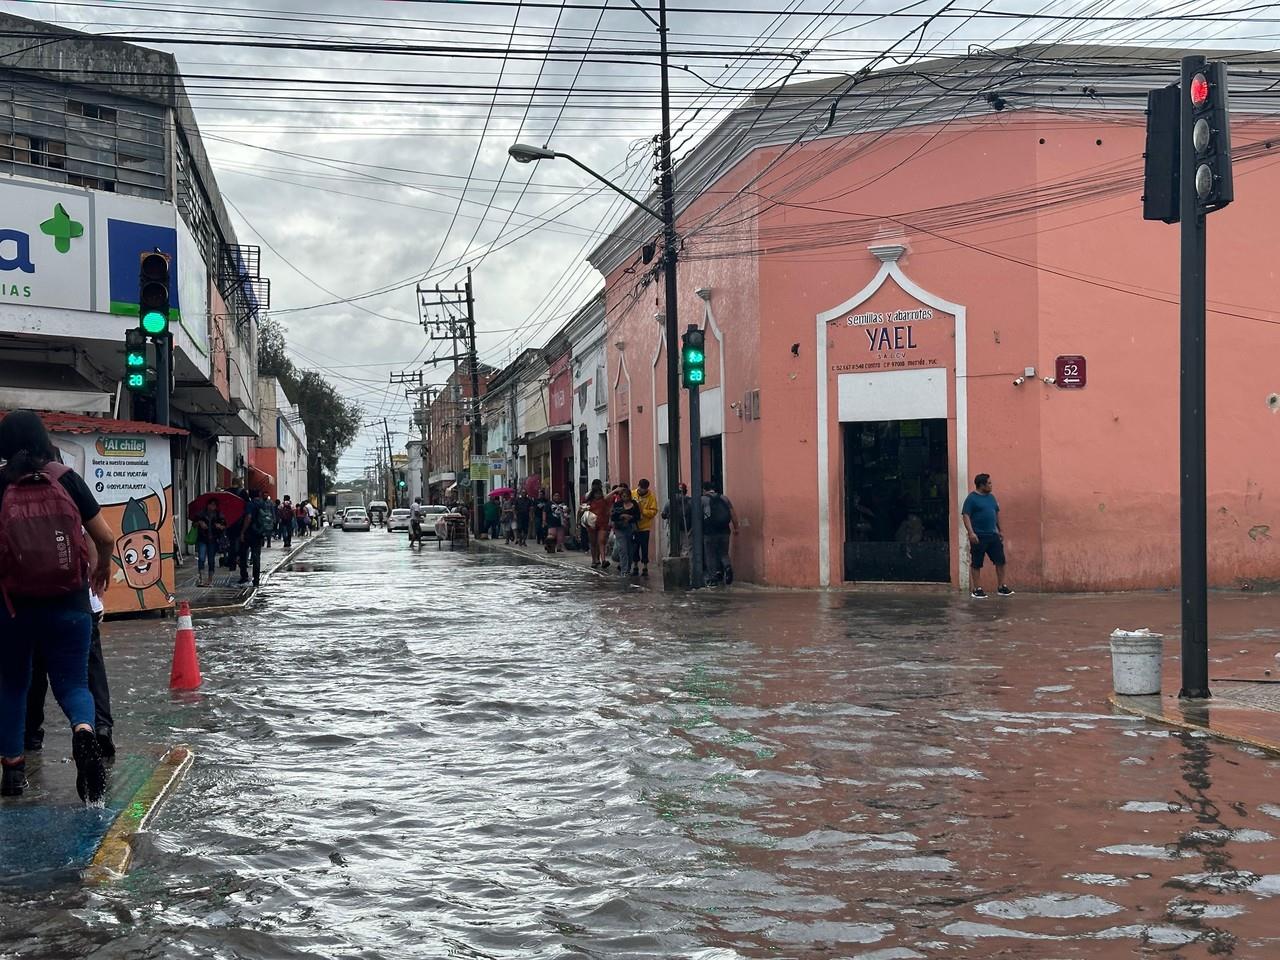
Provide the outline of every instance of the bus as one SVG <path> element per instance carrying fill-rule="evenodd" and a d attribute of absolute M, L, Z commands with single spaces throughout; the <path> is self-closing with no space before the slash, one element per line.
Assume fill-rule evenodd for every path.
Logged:
<path fill-rule="evenodd" d="M 365 507 L 363 491 L 347 489 L 338 489 L 327 492 L 324 501 L 324 513 L 330 526 L 335 525 L 335 517 L 340 515 L 349 507 L 354 506 Z"/>

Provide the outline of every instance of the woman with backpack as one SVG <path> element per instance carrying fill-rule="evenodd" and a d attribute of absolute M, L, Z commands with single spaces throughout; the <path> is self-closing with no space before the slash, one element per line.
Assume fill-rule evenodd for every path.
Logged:
<path fill-rule="evenodd" d="M 61 463 L 41 419 L 30 411 L 18 410 L 0 420 L 0 508 L 0 584 L 3 594 L 0 618 L 0 796 L 18 796 L 25 790 L 24 729 L 33 650 L 42 654 L 56 699 L 70 722 L 78 792 L 85 802 L 99 802 L 105 791 L 106 774 L 101 748 L 94 730 L 95 704 L 87 682 L 92 623 L 89 586 L 100 596 L 107 591 L 115 538 L 85 481 Z M 91 572 L 85 531 L 97 547 L 97 559 Z"/>

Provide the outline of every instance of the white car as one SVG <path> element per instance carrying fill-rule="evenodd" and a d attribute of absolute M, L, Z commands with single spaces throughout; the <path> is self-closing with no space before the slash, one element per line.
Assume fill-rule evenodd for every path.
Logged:
<path fill-rule="evenodd" d="M 439 520 L 450 512 L 448 507 L 437 505 L 422 505 L 423 516 L 421 527 L 423 539 L 435 539 L 439 537 L 437 525 Z"/>
<path fill-rule="evenodd" d="M 341 530 L 346 531 L 358 530 L 368 532 L 371 527 L 369 517 L 364 508 L 360 507 L 349 507 L 343 514 L 341 522 Z"/>
<path fill-rule="evenodd" d="M 391 511 L 387 524 L 387 532 L 406 531 L 410 530 L 410 524 L 411 510 L 403 508 L 396 508 Z"/>

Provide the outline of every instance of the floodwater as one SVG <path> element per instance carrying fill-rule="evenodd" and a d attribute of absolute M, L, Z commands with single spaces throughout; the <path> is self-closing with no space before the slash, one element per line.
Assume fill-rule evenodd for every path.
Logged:
<path fill-rule="evenodd" d="M 1106 636 L 1114 626 L 1167 628 L 1178 613 L 1174 596 L 965 600 L 953 597 L 732 591 L 677 599 L 499 555 L 408 550 L 402 538 L 377 533 L 331 533 L 270 584 L 252 613 L 199 625 L 205 684 L 199 695 L 174 699 L 165 691 L 171 623 L 107 625 L 106 648 L 125 736 L 193 745 L 198 763 L 141 844 L 133 873 L 114 885 L 89 889 L 62 874 L 0 886 L 0 956 L 61 958 L 689 958 L 1146 957 L 1272 957 L 1280 948 L 1280 763 L 1258 752 L 1112 715 Z M 1216 597 L 1214 628 L 1270 657 L 1276 645 L 1278 599 Z"/>

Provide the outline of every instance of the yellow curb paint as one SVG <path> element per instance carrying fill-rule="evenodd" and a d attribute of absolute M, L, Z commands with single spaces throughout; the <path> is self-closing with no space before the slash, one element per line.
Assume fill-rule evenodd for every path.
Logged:
<path fill-rule="evenodd" d="M 1136 702 L 1139 698 L 1122 696 L 1113 693 L 1109 698 L 1109 702 L 1115 707 L 1123 712 L 1189 732 L 1201 732 L 1223 740 L 1250 746 L 1272 753 L 1280 755 L 1280 742 L 1262 738 L 1219 725 L 1213 725 L 1211 721 L 1200 723 L 1185 716 L 1176 717 L 1164 711 L 1156 711 L 1148 709 Z M 1277 726 L 1280 726 L 1280 717 L 1277 717 Z M 1227 705 L 1229 709 L 1235 705 Z"/>
<path fill-rule="evenodd" d="M 86 879 L 98 883 L 110 881 L 127 873 L 134 855 L 132 842 L 135 835 L 143 831 L 193 763 L 194 755 L 190 748 L 183 744 L 169 749 L 146 782 L 135 793 L 128 804 L 122 809 L 108 830 L 94 855 L 86 872 Z"/>

